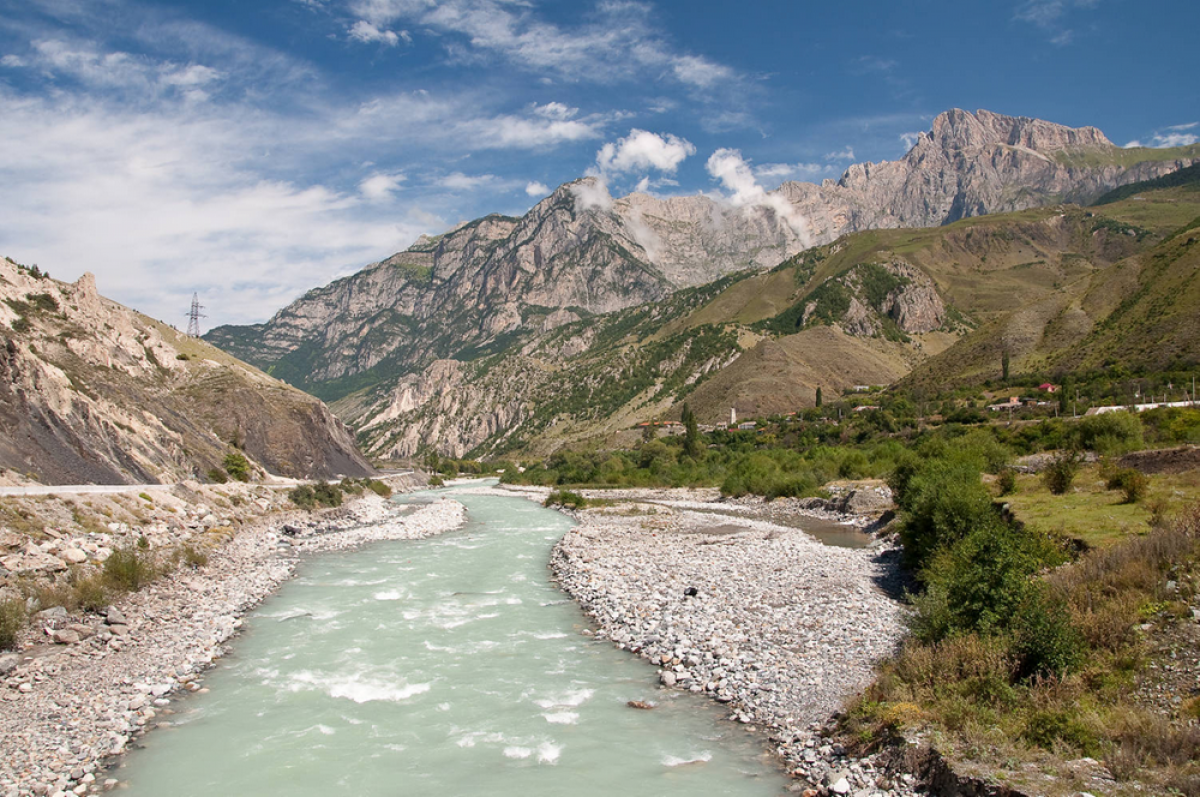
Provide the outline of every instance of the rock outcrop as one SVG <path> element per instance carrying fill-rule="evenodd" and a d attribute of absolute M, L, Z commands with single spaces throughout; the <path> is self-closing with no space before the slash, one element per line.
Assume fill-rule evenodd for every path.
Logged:
<path fill-rule="evenodd" d="M 361 476 L 372 470 L 358 451 L 350 431 L 317 400 L 209 346 L 99 296 L 91 273 L 72 284 L 62 283 L 6 260 L 0 262 L 0 465 L 49 484 L 90 483 L 167 483 L 189 478 L 207 479 L 209 471 L 221 468 L 226 455 L 239 449 L 259 468 L 283 476 L 328 478 L 338 474 Z"/>

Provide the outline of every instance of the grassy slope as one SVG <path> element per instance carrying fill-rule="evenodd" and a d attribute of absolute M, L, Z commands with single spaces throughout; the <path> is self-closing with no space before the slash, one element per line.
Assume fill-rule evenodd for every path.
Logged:
<path fill-rule="evenodd" d="M 1200 357 L 1200 286 L 1194 279 L 1196 256 L 1193 233 L 1182 234 L 1200 214 L 1200 192 L 1181 188 L 1146 193 L 1118 203 L 1088 210 L 1072 209 L 1062 218 L 1064 226 L 1074 227 L 1058 253 L 1044 252 L 1037 262 L 997 271 L 962 259 L 938 275 L 939 284 L 959 307 L 989 321 L 940 356 L 917 368 L 909 381 L 942 387 L 999 376 L 1002 350 L 1010 348 L 1013 371 L 1050 372 L 1120 362 L 1131 367 L 1159 367 Z"/>

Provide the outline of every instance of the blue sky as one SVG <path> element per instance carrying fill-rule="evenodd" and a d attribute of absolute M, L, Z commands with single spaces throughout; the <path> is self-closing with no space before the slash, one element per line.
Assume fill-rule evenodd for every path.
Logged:
<path fill-rule="evenodd" d="M 105 295 L 182 327 L 193 290 L 199 292 L 213 324 L 262 321 L 300 293 L 404 248 L 418 237 L 491 212 L 521 215 L 556 186 L 588 172 L 603 174 L 615 195 L 639 188 L 664 195 L 725 191 L 705 166 L 717 149 L 736 149 L 768 190 L 787 179 L 837 178 L 850 162 L 900 158 L 910 137 L 948 107 L 978 108 L 1101 128 L 1115 143 L 1160 146 L 1195 142 L 1200 134 L 1200 100 L 1194 56 L 1200 6 L 1195 0 L 1023 0 L 880 2 L 609 0 L 246 0 L 0 0 L 0 178 L 5 196 L 0 221 L 0 253 L 71 280 L 93 270 Z"/>

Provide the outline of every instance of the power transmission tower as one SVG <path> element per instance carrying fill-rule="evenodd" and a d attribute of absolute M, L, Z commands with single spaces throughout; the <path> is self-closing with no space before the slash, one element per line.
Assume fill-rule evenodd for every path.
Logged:
<path fill-rule="evenodd" d="M 191 337 L 200 337 L 200 329 L 199 322 L 201 318 L 206 318 L 207 316 L 201 312 L 205 308 L 199 304 L 198 294 L 194 293 L 193 298 L 188 316 L 189 320 L 187 331 L 187 335 Z"/>

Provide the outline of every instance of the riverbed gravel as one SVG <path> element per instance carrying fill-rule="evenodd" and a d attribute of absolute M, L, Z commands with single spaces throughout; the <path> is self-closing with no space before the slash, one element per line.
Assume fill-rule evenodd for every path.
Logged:
<path fill-rule="evenodd" d="M 293 574 L 301 554 L 352 548 L 370 541 L 423 538 L 460 527 L 466 521 L 463 505 L 445 499 L 415 508 L 403 508 L 370 494 L 315 521 L 296 514 L 286 523 L 277 520 L 244 529 L 212 554 L 201 570 L 181 569 L 128 596 L 101 616 L 39 618 L 56 644 L 37 645 L 0 658 L 0 792 L 4 797 L 81 795 L 115 788 L 119 782 L 106 774 L 106 767 L 141 733 L 171 721 L 171 699 L 183 691 L 201 691 L 204 670 L 225 651 L 225 644 L 241 625 L 241 617 Z"/>
<path fill-rule="evenodd" d="M 904 609 L 898 600 L 897 551 L 885 544 L 856 550 L 823 545 L 800 530 L 750 518 L 717 517 L 702 510 L 706 497 L 673 496 L 649 506 L 630 494 L 631 503 L 577 513 L 581 524 L 565 535 L 552 552 L 551 568 L 561 587 L 575 598 L 599 626 L 595 633 L 659 666 L 662 686 L 704 694 L 728 706 L 731 718 L 766 732 L 787 769 L 810 794 L 899 795 L 915 793 L 912 777 L 888 775 L 874 758 L 854 759 L 822 733 L 849 697 L 872 681 L 874 665 L 895 651 L 903 635 Z"/>

